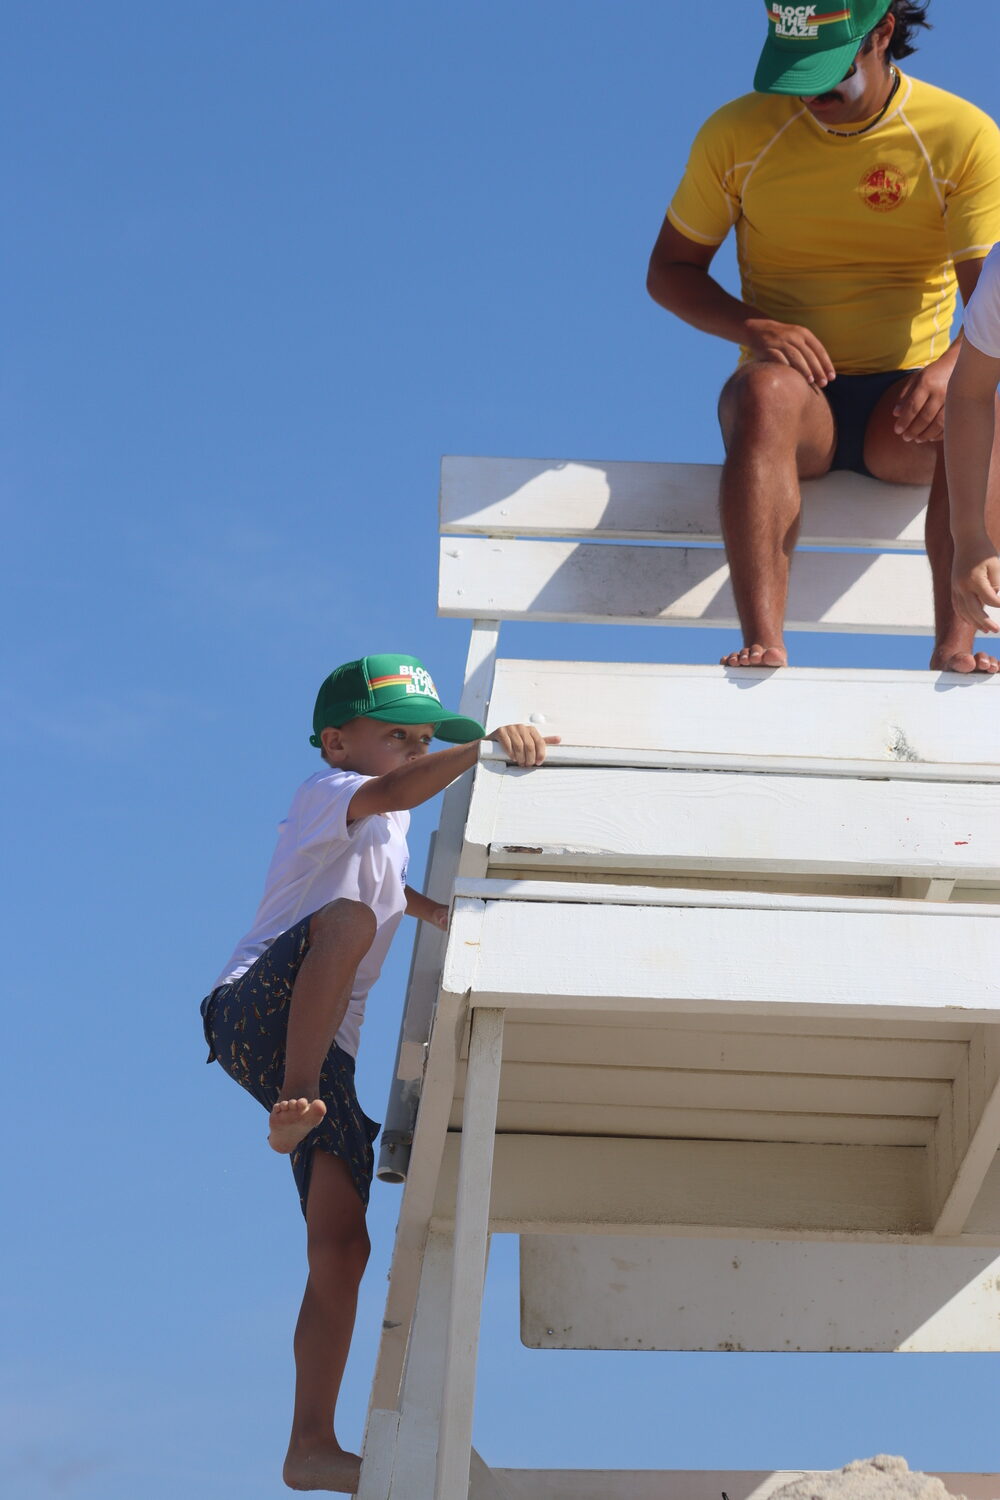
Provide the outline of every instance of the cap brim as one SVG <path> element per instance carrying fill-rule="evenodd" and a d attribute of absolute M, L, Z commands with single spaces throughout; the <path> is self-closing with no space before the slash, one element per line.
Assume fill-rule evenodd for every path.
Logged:
<path fill-rule="evenodd" d="M 803 56 L 769 38 L 762 51 L 754 78 L 754 89 L 759 92 L 804 96 L 812 96 L 830 91 L 843 81 L 859 49 L 860 42 L 853 40 L 843 45 Z"/>
<path fill-rule="evenodd" d="M 485 726 L 470 718 L 446 711 L 422 698 L 406 697 L 368 712 L 365 716 L 391 723 L 406 724 L 419 724 L 426 723 L 436 725 L 434 737 L 450 743 L 467 743 L 485 736 Z"/>

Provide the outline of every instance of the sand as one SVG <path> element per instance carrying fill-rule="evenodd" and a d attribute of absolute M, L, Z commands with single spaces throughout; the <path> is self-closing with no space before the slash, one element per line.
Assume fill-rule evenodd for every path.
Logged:
<path fill-rule="evenodd" d="M 795 1480 L 774 1493 L 772 1500 L 955 1500 L 939 1479 L 910 1471 L 907 1462 L 901 1458 L 880 1455 L 871 1459 L 852 1462 L 840 1471 Z"/>

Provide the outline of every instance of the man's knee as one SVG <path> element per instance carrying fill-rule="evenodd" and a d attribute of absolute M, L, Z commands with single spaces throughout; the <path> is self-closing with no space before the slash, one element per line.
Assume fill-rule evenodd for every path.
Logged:
<path fill-rule="evenodd" d="M 719 404 L 720 421 L 727 436 L 738 428 L 768 430 L 786 427 L 790 435 L 797 435 L 805 399 L 809 396 L 811 389 L 804 377 L 792 367 L 770 362 L 751 361 L 740 367 L 723 388 Z"/>
<path fill-rule="evenodd" d="M 310 943 L 314 944 L 328 938 L 333 938 L 340 942 L 348 941 L 355 942 L 366 952 L 377 932 L 377 922 L 374 912 L 365 903 L 347 898 L 337 898 L 316 911 L 310 919 L 309 935 Z"/>

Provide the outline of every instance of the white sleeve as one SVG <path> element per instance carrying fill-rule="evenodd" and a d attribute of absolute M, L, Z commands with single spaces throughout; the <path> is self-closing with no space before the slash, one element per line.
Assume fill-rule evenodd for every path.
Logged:
<path fill-rule="evenodd" d="M 300 790 L 300 802 L 296 812 L 296 845 L 301 850 L 324 848 L 334 843 L 346 843 L 352 839 L 356 830 L 365 820 L 361 819 L 348 826 L 347 815 L 351 800 L 359 787 L 372 778 L 358 773 L 331 769 L 330 774 L 317 777 Z"/>
<path fill-rule="evenodd" d="M 965 336 L 976 349 L 991 358 L 1000 358 L 1000 246 L 995 246 L 986 258 L 978 283 L 965 310 L 963 324 Z"/>

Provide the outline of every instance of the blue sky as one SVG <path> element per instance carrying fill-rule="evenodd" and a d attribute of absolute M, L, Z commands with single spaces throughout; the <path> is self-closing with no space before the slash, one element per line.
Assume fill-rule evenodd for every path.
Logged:
<path fill-rule="evenodd" d="M 276 1497 L 290 1405 L 291 1330 L 303 1278 L 302 1228 L 287 1168 L 266 1151 L 258 1108 L 203 1060 L 196 1005 L 253 913 L 278 819 L 316 756 L 306 741 L 315 686 L 335 663 L 366 651 L 401 649 L 423 657 L 448 696 L 459 691 L 466 627 L 435 618 L 436 484 L 442 452 L 711 461 L 721 456 L 713 405 L 733 351 L 668 319 L 644 295 L 645 260 L 697 124 L 714 106 L 748 89 L 764 20 L 754 0 L 708 4 L 335 0 L 75 4 L 9 0 L 0 99 L 6 175 L 4 412 L 5 578 L 0 733 L 6 767 L 8 1063 L 1 1483 L 20 1500 Z M 497 1240 L 490 1273 L 476 1442 L 491 1463 L 588 1467 L 832 1466 L 879 1450 L 904 1453 L 913 1467 L 999 1469 L 994 1357 L 552 1355 L 519 1347 L 514 1241 Z M 990 0 L 942 2 L 912 70 L 997 112 L 996 19 Z M 508 655 L 690 661 L 713 659 L 728 636 L 712 632 L 506 627 Z M 343 1439 L 360 1440 L 399 1191 L 376 1185 L 371 1216 L 374 1245 L 343 1402 Z M 361 1099 L 379 1117 L 386 1094 L 409 954 L 404 936 L 371 1000 L 359 1071 Z M 795 643 L 799 663 L 924 666 L 927 642 L 811 636 Z M 413 869 L 421 869 L 436 808 L 416 816 Z"/>

